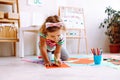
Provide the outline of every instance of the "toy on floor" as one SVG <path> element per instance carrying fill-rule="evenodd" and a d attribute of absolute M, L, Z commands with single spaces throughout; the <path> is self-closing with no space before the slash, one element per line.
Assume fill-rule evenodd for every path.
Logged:
<path fill-rule="evenodd" d="M 102 60 L 110 62 L 116 65 L 120 65 L 120 60 L 118 59 L 109 58 L 105 58 Z"/>

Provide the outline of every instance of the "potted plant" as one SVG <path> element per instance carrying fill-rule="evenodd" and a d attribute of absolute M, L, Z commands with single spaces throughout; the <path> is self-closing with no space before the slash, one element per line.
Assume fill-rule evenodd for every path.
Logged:
<path fill-rule="evenodd" d="M 120 11 L 115 10 L 109 6 L 110 7 L 106 7 L 105 12 L 107 15 L 107 19 L 106 17 L 102 23 L 101 21 L 99 28 L 106 28 L 105 34 L 108 36 L 110 43 L 110 52 L 113 53 L 119 53 L 120 51 Z"/>

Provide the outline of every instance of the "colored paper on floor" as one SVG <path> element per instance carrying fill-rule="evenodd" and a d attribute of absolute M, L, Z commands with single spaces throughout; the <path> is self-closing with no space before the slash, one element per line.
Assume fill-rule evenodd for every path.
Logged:
<path fill-rule="evenodd" d="M 43 64 L 44 63 L 43 60 L 42 60 L 35 58 L 26 58 L 22 59 L 22 61 L 31 62 L 32 63 Z"/>
<path fill-rule="evenodd" d="M 100 65 L 94 65 L 93 58 L 94 57 L 90 56 L 86 55 L 88 56 L 83 56 L 77 57 L 79 56 L 74 56 L 69 59 L 67 60 L 69 61 L 64 61 L 65 65 L 64 63 L 61 67 L 54 66 L 52 67 L 47 67 L 47 69 L 62 68 L 66 68 L 74 66 L 104 66 L 111 67 L 116 69 L 120 69 L 120 63 L 119 65 L 120 61 L 120 57 L 119 60 L 117 57 L 117 60 L 114 56 L 114 59 L 112 55 L 111 57 L 113 58 L 108 57 L 104 56 L 106 57 L 103 56 L 103 60 Z M 43 66 L 43 62 L 44 63 L 42 59 L 39 59 L 35 57 L 36 58 L 22 58 L 22 61 L 24 61 L 32 63 L 42 64 Z"/>
<path fill-rule="evenodd" d="M 120 60 L 116 59 L 109 58 L 107 59 L 107 58 L 103 60 L 109 62 L 110 62 L 116 65 L 120 65 Z"/>
<path fill-rule="evenodd" d="M 116 65 L 120 65 L 120 61 L 111 61 L 112 63 Z"/>
<path fill-rule="evenodd" d="M 75 61 L 71 63 L 78 64 L 90 64 L 94 62 L 92 59 L 86 58 L 81 58 L 76 61 Z"/>
<path fill-rule="evenodd" d="M 75 64 L 89 64 L 93 63 L 93 59 L 87 58 L 70 58 L 65 62 L 69 62 Z"/>
<path fill-rule="evenodd" d="M 78 58 L 70 58 L 66 61 L 76 60 L 80 58 Z"/>
<path fill-rule="evenodd" d="M 116 55 L 110 56 L 112 55 L 107 55 L 105 56 L 104 56 L 103 60 L 109 62 L 110 62 L 115 65 L 120 65 L 120 55 Z"/>
<path fill-rule="evenodd" d="M 66 64 L 64 62 L 62 65 L 58 67 L 58 66 L 55 65 L 48 67 L 49 66 L 45 67 L 48 69 L 57 68 L 67 68 L 71 67 Z"/>
<path fill-rule="evenodd" d="M 31 62 L 32 63 L 43 64 L 44 63 L 43 60 L 42 60 L 35 58 L 26 58 L 22 59 L 22 61 Z M 66 68 L 71 67 L 64 63 L 59 67 L 54 65 L 50 67 L 46 67 L 47 69 L 58 68 Z"/>

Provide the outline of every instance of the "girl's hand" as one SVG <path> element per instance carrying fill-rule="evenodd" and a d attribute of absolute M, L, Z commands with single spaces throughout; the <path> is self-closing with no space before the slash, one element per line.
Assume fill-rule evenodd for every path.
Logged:
<path fill-rule="evenodd" d="M 62 65 L 62 61 L 60 59 L 56 59 L 55 62 L 56 67 L 57 66 L 61 66 Z"/>
<path fill-rule="evenodd" d="M 44 65 L 47 67 L 52 66 L 52 64 L 49 60 L 49 62 L 45 62 Z"/>

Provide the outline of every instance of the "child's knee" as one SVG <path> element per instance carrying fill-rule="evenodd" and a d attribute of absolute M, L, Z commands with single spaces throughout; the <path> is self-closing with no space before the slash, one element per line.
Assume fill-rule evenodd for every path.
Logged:
<path fill-rule="evenodd" d="M 69 57 L 68 54 L 67 55 L 63 55 L 61 58 L 63 62 L 64 61 L 68 60 Z"/>

